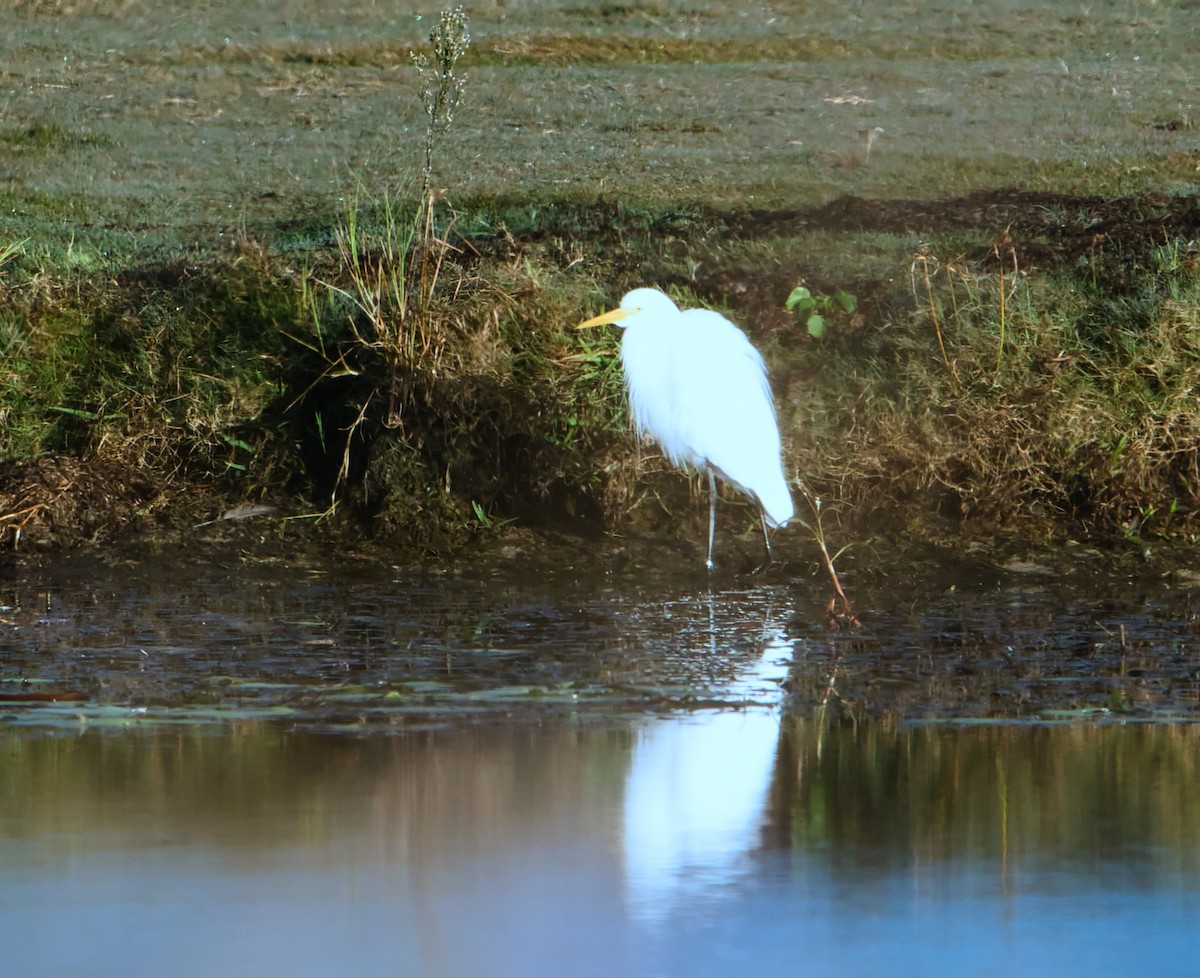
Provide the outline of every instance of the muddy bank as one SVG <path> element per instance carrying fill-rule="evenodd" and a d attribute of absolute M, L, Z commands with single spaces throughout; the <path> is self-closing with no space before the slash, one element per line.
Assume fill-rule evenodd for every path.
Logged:
<path fill-rule="evenodd" d="M 1196 457 L 1200 417 L 1189 391 L 1200 381 L 1200 355 L 1192 340 L 1197 317 L 1200 208 L 1195 198 L 1109 199 L 1000 191 L 941 201 L 840 200 L 813 209 L 771 212 L 628 209 L 614 205 L 549 204 L 536 215 L 492 210 L 460 215 L 444 240 L 437 288 L 419 314 L 376 310 L 407 337 L 391 354 L 349 294 L 367 269 L 381 275 L 379 213 L 363 205 L 363 252 L 352 259 L 336 248 L 312 251 L 302 264 L 264 240 L 194 262 L 139 265 L 121 273 L 49 283 L 18 255 L 1 283 L 18 323 L 17 367 L 5 407 L 8 460 L 0 472 L 0 527 L 8 551 L 58 550 L 159 532 L 183 539 L 193 527 L 226 529 L 251 514 L 263 533 L 348 540 L 385 539 L 395 548 L 449 552 L 516 528 L 601 539 L 608 535 L 698 538 L 702 511 L 688 482 L 632 443 L 626 426 L 615 335 L 585 342 L 570 326 L 632 285 L 651 282 L 673 289 L 684 303 L 716 304 L 744 326 L 767 356 L 779 405 L 789 470 L 820 495 L 860 537 L 881 524 L 932 537 L 1009 531 L 1100 540 L 1190 539 L 1200 487 Z M 782 308 L 787 292 L 802 281 L 819 295 L 849 288 L 859 305 L 819 341 Z M 832 241 L 869 257 L 842 260 L 838 279 L 820 267 L 816 248 Z M 730 499 L 723 530 L 734 537 L 751 528 L 753 513 Z M 47 360 L 70 358 L 44 383 L 37 382 Z"/>

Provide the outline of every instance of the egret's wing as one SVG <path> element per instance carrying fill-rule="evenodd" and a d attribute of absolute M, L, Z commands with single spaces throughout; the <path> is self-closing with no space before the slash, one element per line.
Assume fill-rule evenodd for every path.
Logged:
<path fill-rule="evenodd" d="M 771 523 L 782 524 L 795 512 L 782 470 L 780 438 L 773 401 L 763 359 L 741 330 L 722 316 L 709 310 L 690 310 L 682 315 L 680 331 L 686 339 L 679 341 L 674 367 L 674 401 L 678 418 L 678 437 L 693 458 L 703 460 L 733 484 L 760 501 Z"/>

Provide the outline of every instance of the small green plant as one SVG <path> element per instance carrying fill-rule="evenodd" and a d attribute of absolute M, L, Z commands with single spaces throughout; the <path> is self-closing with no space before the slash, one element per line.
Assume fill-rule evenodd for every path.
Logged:
<path fill-rule="evenodd" d="M 507 525 L 514 522 L 516 518 L 498 518 L 493 516 L 476 500 L 472 500 L 471 504 L 473 512 L 480 528 L 489 531 L 498 531 Z"/>
<path fill-rule="evenodd" d="M 818 340 L 823 338 L 827 332 L 829 316 L 840 313 L 851 317 L 857 310 L 857 300 L 854 295 L 837 288 L 831 295 L 814 293 L 805 286 L 798 286 L 792 290 L 785 304 L 785 308 L 794 313 L 799 321 L 804 324 L 809 335 Z"/>
<path fill-rule="evenodd" d="M 12 242 L 0 248 L 0 268 L 19 254 L 23 252 L 24 246 L 28 240 L 27 238 L 20 241 Z"/>
<path fill-rule="evenodd" d="M 1141 547 L 1147 547 L 1150 540 L 1170 540 L 1178 535 L 1175 521 L 1181 509 L 1178 499 L 1173 499 L 1164 511 L 1149 501 L 1135 504 L 1133 513 L 1126 516 L 1119 526 L 1122 535 L 1126 541 Z"/>
<path fill-rule="evenodd" d="M 420 96 L 427 119 L 423 147 L 420 199 L 416 216 L 423 244 L 411 271 L 418 308 L 424 312 L 436 286 L 437 276 L 449 246 L 447 239 L 448 228 L 440 236 L 436 230 L 435 207 L 442 192 L 434 190 L 432 183 L 436 147 L 449 130 L 464 95 L 466 78 L 455 74 L 456 65 L 470 46 L 469 19 L 461 5 L 441 12 L 438 23 L 428 35 L 433 57 L 424 52 L 414 52 L 412 56 L 421 84 Z"/>

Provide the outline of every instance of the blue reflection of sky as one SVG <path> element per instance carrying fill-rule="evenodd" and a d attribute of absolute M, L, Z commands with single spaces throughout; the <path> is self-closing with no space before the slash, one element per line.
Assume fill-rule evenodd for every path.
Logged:
<path fill-rule="evenodd" d="M 1196 976 L 1194 941 L 1200 921 L 1200 888 L 1137 892 L 1106 888 L 1090 877 L 1044 879 L 1029 874 L 1019 895 L 1005 895 L 989 870 L 950 866 L 934 873 L 918 870 L 855 880 L 831 880 L 825 870 L 810 872 L 790 862 L 744 880 L 724 904 L 678 911 L 661 920 L 642 957 L 647 974 L 732 975 L 744 966 L 757 975 L 989 976 L 1144 975 Z"/>
<path fill-rule="evenodd" d="M 689 873 L 652 877 L 655 888 L 640 893 L 662 897 L 668 880 L 674 885 L 651 919 L 629 904 L 619 869 L 601 839 L 553 833 L 541 842 L 530 836 L 506 849 L 459 860 L 447 858 L 419 873 L 401 859 L 365 864 L 350 854 L 364 843 L 351 823 L 338 843 L 347 859 L 330 852 L 281 851 L 240 872 L 230 854 L 173 845 L 124 853 L 83 849 L 32 874 L 4 851 L 5 881 L 0 891 L 0 935 L 8 974 L 54 978 L 169 975 L 187 978 L 227 974 L 304 978 L 333 975 L 646 976 L 940 975 L 1053 976 L 1076 974 L 1194 976 L 1200 890 L 1194 881 L 1169 880 L 1162 889 L 1131 890 L 1088 876 L 1025 874 L 1019 893 L 1007 893 L 994 867 L 949 865 L 846 879 L 832 877 L 828 867 L 783 853 L 759 853 L 737 868 L 708 859 L 712 849 L 676 850 L 708 868 L 710 886 L 694 887 Z"/>

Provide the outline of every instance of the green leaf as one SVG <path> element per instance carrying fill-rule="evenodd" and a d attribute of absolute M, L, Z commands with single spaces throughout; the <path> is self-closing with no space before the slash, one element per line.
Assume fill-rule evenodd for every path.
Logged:
<path fill-rule="evenodd" d="M 807 331 L 809 335 L 816 339 L 822 339 L 826 330 L 826 322 L 823 316 L 815 314 L 807 320 Z"/>
<path fill-rule="evenodd" d="M 222 434 L 223 440 L 232 447 L 241 449 L 250 453 L 254 453 L 254 448 L 244 441 L 231 436 Z"/>
<path fill-rule="evenodd" d="M 840 289 L 834 292 L 833 298 L 843 310 L 848 314 L 853 314 L 857 309 L 857 300 L 855 296 Z"/>
<path fill-rule="evenodd" d="M 48 409 L 62 414 L 90 421 L 104 421 L 121 419 L 124 416 L 120 413 L 100 414 L 92 411 L 77 409 L 59 405 L 52 405 Z"/>
<path fill-rule="evenodd" d="M 805 287 L 799 286 L 794 288 L 785 303 L 785 308 L 790 311 L 800 304 L 799 313 L 813 307 L 815 304 L 810 291 Z"/>

